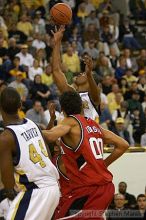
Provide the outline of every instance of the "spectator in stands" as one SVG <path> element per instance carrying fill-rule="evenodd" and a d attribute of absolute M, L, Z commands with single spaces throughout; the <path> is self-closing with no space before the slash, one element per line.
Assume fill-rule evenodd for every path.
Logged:
<path fill-rule="evenodd" d="M 122 194 L 115 194 L 114 197 L 114 206 L 113 208 L 108 210 L 106 214 L 106 219 L 109 220 L 119 220 L 123 219 L 126 220 L 130 219 L 127 217 L 126 219 L 127 213 L 127 208 L 125 206 L 125 196 Z"/>
<path fill-rule="evenodd" d="M 46 119 L 45 118 L 43 107 L 42 108 L 41 102 L 36 100 L 35 102 L 34 100 L 34 103 L 33 108 L 28 110 L 26 113 L 26 117 L 34 122 L 42 129 L 46 129 L 47 123 Z"/>
<path fill-rule="evenodd" d="M 95 8 L 91 1 L 92 0 L 84 0 L 84 1 L 86 4 L 85 8 L 86 6 L 86 11 L 88 14 L 88 18 L 94 10 L 94 12 L 96 12 Z M 96 17 L 96 13 L 95 16 L 93 17 Z"/>
<path fill-rule="evenodd" d="M 41 68 L 45 68 L 47 65 L 46 54 L 44 49 L 40 49 L 36 51 L 36 55 L 35 56 L 39 63 L 39 65 Z"/>
<path fill-rule="evenodd" d="M 141 49 L 141 47 L 137 40 L 136 39 L 134 35 L 136 31 L 136 30 L 133 25 L 130 24 L 129 19 L 126 18 L 123 22 L 123 23 L 120 27 L 120 37 L 123 42 L 124 47 L 131 49 Z"/>
<path fill-rule="evenodd" d="M 129 107 L 128 108 L 130 112 L 132 112 L 136 109 L 138 109 L 141 115 L 142 113 L 143 115 L 143 111 L 142 106 L 140 102 L 140 93 L 138 91 L 134 91 L 132 94 L 132 98 L 128 100 L 128 105 Z"/>
<path fill-rule="evenodd" d="M 17 54 L 15 55 L 18 56 L 20 59 L 20 65 L 26 66 L 25 67 L 27 72 L 29 68 L 29 67 L 33 66 L 33 63 L 34 59 L 32 55 L 28 53 L 28 46 L 25 44 L 21 46 L 21 51 Z"/>
<path fill-rule="evenodd" d="M 32 25 L 33 29 L 33 33 L 41 33 L 39 34 L 44 35 L 46 32 L 44 24 L 40 24 L 39 22 L 39 18 L 37 17 L 36 16 L 33 20 L 33 24 Z"/>
<path fill-rule="evenodd" d="M 66 51 L 67 52 L 62 55 L 62 59 L 63 63 L 65 63 L 67 65 L 68 69 L 69 70 L 73 73 L 76 73 L 80 72 L 80 63 L 79 56 L 77 54 L 73 53 L 73 48 L 70 46 L 69 46 Z"/>
<path fill-rule="evenodd" d="M 46 46 L 43 40 L 43 36 L 38 32 L 37 31 L 34 35 L 34 39 L 35 38 L 32 43 L 32 46 L 35 48 L 37 49 L 35 50 L 44 49 L 46 48 Z"/>
<path fill-rule="evenodd" d="M 98 73 L 101 77 L 102 78 L 107 75 L 111 77 L 112 79 L 114 75 L 114 72 L 111 66 L 110 65 L 109 59 L 107 57 L 103 55 L 100 59 L 99 65 L 98 69 L 99 67 L 99 72 Z"/>
<path fill-rule="evenodd" d="M 111 130 L 116 134 L 121 137 L 125 139 L 130 145 L 130 146 L 134 146 L 135 144 L 134 140 L 130 133 L 129 132 L 125 127 L 125 126 L 124 122 L 125 123 L 123 118 L 119 117 L 120 118 L 117 118 L 115 122 L 115 126 L 112 126 Z"/>
<path fill-rule="evenodd" d="M 146 49 L 141 49 L 140 52 L 140 54 L 137 59 L 138 69 L 139 71 L 143 69 L 146 65 Z"/>
<path fill-rule="evenodd" d="M 103 128 L 108 129 L 109 123 L 110 123 L 112 119 L 111 114 L 109 110 L 107 105 L 103 102 L 101 102 L 100 107 L 101 114 L 99 118 L 99 120 L 100 124 Z"/>
<path fill-rule="evenodd" d="M 143 77 L 139 78 L 138 85 L 138 89 L 146 94 L 146 77 L 145 76 L 141 76 Z"/>
<path fill-rule="evenodd" d="M 138 89 L 138 82 L 134 81 L 132 82 L 131 83 L 131 87 L 130 85 L 129 91 L 128 91 L 124 94 L 124 98 L 127 100 L 132 98 L 133 93 L 135 92 L 139 93 L 140 97 L 140 102 L 143 102 L 144 96 L 145 95 L 144 92 Z"/>
<path fill-rule="evenodd" d="M 78 26 L 77 26 L 73 27 L 73 28 L 69 37 L 69 42 L 75 41 L 78 42 L 82 43 L 82 37 L 79 30 Z"/>
<path fill-rule="evenodd" d="M 113 122 L 114 120 L 115 122 L 118 117 L 119 119 L 119 117 L 124 119 L 125 121 L 125 127 L 127 128 L 130 123 L 130 112 L 128 110 L 128 103 L 126 101 L 122 101 L 120 104 L 120 108 L 114 111 L 112 115 Z"/>
<path fill-rule="evenodd" d="M 139 144 L 140 142 L 140 138 L 142 134 L 143 134 L 145 130 L 144 116 L 142 113 L 141 115 L 139 109 L 134 109 L 131 115 L 131 120 L 133 128 L 133 138 L 134 136 L 135 143 Z"/>
<path fill-rule="evenodd" d="M 46 106 L 48 100 L 51 99 L 51 94 L 49 88 L 48 89 L 47 85 L 43 84 L 42 81 L 41 76 L 37 74 L 36 76 L 35 74 L 34 81 L 30 90 L 31 97 L 33 101 L 35 100 L 39 100 L 42 104 L 43 107 L 45 107 L 45 104 Z"/>
<path fill-rule="evenodd" d="M 133 57 L 130 49 L 129 48 L 125 48 L 123 51 L 123 55 L 126 60 L 126 66 L 128 69 L 132 69 L 134 73 L 135 72 L 138 70 L 138 67 L 135 57 Z"/>
<path fill-rule="evenodd" d="M 115 97 L 118 92 L 120 92 L 118 84 L 113 84 L 111 90 L 110 94 L 109 92 L 107 96 L 108 100 L 108 103 L 111 103 L 115 101 Z M 104 90 L 102 91 L 106 94 L 104 91 Z"/>
<path fill-rule="evenodd" d="M 114 111 L 120 109 L 121 102 L 123 101 L 123 97 L 121 92 L 117 92 L 115 95 L 115 100 L 113 100 L 113 101 L 108 103 L 108 106 L 111 114 L 113 114 Z"/>
<path fill-rule="evenodd" d="M 19 71 L 17 71 L 16 74 L 16 80 L 12 81 L 8 86 L 12 87 L 16 89 L 20 95 L 22 103 L 24 107 L 24 109 L 25 111 L 31 107 L 32 106 L 32 102 L 29 98 L 28 100 L 28 91 L 29 93 L 28 89 L 24 83 L 22 82 L 24 78 L 24 73 Z"/>
<path fill-rule="evenodd" d="M 124 76 L 126 69 L 126 58 L 125 60 L 124 56 L 120 56 L 119 61 L 119 65 L 115 70 L 115 77 L 118 81 L 119 80 Z"/>
<path fill-rule="evenodd" d="M 85 2 L 81 2 L 83 3 L 80 3 L 79 7 L 78 5 L 77 17 L 81 19 L 81 22 L 84 22 L 86 17 L 87 15 L 88 17 L 88 12 L 86 10 L 86 6 Z"/>
<path fill-rule="evenodd" d="M 15 80 L 9 84 L 9 86 L 15 88 L 18 92 L 20 94 L 21 100 L 26 100 L 26 99 L 28 95 L 28 90 L 26 86 L 22 83 L 23 77 L 23 73 L 19 71 L 17 71 L 16 76 L 16 80 Z"/>
<path fill-rule="evenodd" d="M 134 219 L 137 220 L 145 220 L 145 217 L 144 217 L 146 214 L 146 198 L 144 194 L 139 194 L 137 197 L 137 207 L 136 211 L 137 209 L 136 216 Z"/>
<path fill-rule="evenodd" d="M 140 19 L 145 20 L 146 18 L 146 13 L 145 2 L 142 0 L 129 0 L 129 7 L 132 14 L 136 20 Z"/>
<path fill-rule="evenodd" d="M 130 69 L 126 69 L 125 71 L 125 75 L 123 76 L 124 80 L 125 78 L 127 82 L 129 87 L 130 87 L 132 82 L 137 82 L 138 80 L 138 78 L 137 77 L 133 75 L 133 70 L 129 68 Z"/>
<path fill-rule="evenodd" d="M 11 60 L 13 60 L 16 54 L 19 53 L 20 49 L 19 49 L 17 44 L 16 43 L 16 39 L 14 38 L 10 38 L 9 41 L 8 45 L 8 49 L 7 54 Z"/>
<path fill-rule="evenodd" d="M 50 63 L 49 62 L 45 69 L 44 73 L 42 75 L 42 83 L 48 86 L 48 87 L 52 85 L 53 83 L 52 71 L 52 67 Z"/>
<path fill-rule="evenodd" d="M 127 92 L 129 91 L 129 86 L 126 79 L 124 78 L 126 77 L 122 77 L 119 82 L 120 91 L 121 91 L 123 95 Z"/>
<path fill-rule="evenodd" d="M 37 75 L 42 75 L 43 74 L 43 70 L 39 65 L 38 60 L 34 60 L 33 62 L 33 66 L 29 68 L 29 70 L 28 75 L 30 80 L 33 81 L 34 81 L 34 77 Z"/>
<path fill-rule="evenodd" d="M 96 26 L 93 24 L 89 24 L 86 30 L 84 31 L 83 36 L 84 42 L 89 42 L 87 41 L 94 40 L 96 42 L 98 42 L 99 36 L 97 29 L 96 31 Z"/>
<path fill-rule="evenodd" d="M 17 29 L 17 24 L 15 23 L 13 23 L 10 28 L 9 33 L 8 31 L 9 35 L 9 38 L 15 38 L 16 39 L 16 43 L 19 44 L 24 44 L 25 43 L 27 39 L 27 35 L 25 34 L 21 31 Z"/>
<path fill-rule="evenodd" d="M 34 57 L 36 53 L 36 48 L 32 46 L 33 38 L 32 37 L 28 37 L 26 42 L 28 47 L 28 53 L 29 53 Z"/>
<path fill-rule="evenodd" d="M 113 69 L 116 69 L 118 62 L 118 55 L 117 57 L 115 48 L 111 47 L 110 49 L 109 58 L 111 65 Z"/>
<path fill-rule="evenodd" d="M 23 65 L 20 65 L 20 57 L 16 56 L 15 56 L 11 65 L 9 69 L 9 73 L 13 78 L 12 79 L 17 76 L 17 72 L 19 71 L 25 73 L 24 71 L 26 70 L 24 69 Z M 24 79 L 26 76 L 26 74 L 24 74 Z"/>
<path fill-rule="evenodd" d="M 108 94 L 111 92 L 112 92 L 112 81 L 110 76 L 108 75 L 107 75 L 103 77 L 102 82 L 102 87 L 103 93 L 107 95 Z M 119 89 L 118 90 L 119 92 Z"/>
<path fill-rule="evenodd" d="M 99 30 L 100 28 L 99 19 L 97 18 L 97 14 L 95 10 L 93 10 L 93 12 L 92 10 L 87 18 L 86 17 L 85 24 L 85 28 L 86 30 L 89 24 L 94 24 L 96 28 L 96 30 Z"/>
<path fill-rule="evenodd" d="M 89 43 L 88 47 L 82 52 L 85 53 L 86 53 L 94 59 L 97 59 L 99 54 L 99 52 L 95 45 L 95 41 L 94 40 L 90 40 Z"/>
<path fill-rule="evenodd" d="M 32 24 L 30 23 L 28 18 L 26 14 L 23 14 L 20 19 L 20 20 L 17 24 L 17 28 L 18 30 L 23 32 L 26 36 L 31 36 L 33 29 Z"/>
<path fill-rule="evenodd" d="M 119 193 L 120 193 L 125 196 L 126 204 L 125 202 L 126 207 L 131 208 L 135 208 L 136 204 L 136 199 L 134 195 L 127 193 L 126 189 L 127 191 L 127 184 L 124 182 L 120 182 L 118 186 L 119 188 Z"/>

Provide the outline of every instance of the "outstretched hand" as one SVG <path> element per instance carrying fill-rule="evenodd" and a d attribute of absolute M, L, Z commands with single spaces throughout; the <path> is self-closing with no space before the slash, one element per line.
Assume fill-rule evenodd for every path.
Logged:
<path fill-rule="evenodd" d="M 55 27 L 55 31 L 51 30 L 52 35 L 53 33 L 54 39 L 55 44 L 56 43 L 62 40 L 65 29 L 65 26 L 63 25 L 61 25 L 58 30 L 56 26 Z"/>
<path fill-rule="evenodd" d="M 56 107 L 55 103 L 51 103 L 49 107 L 50 117 L 53 121 L 54 120 L 56 119 L 55 111 Z"/>
<path fill-rule="evenodd" d="M 85 70 L 86 74 L 90 74 L 92 72 L 93 68 L 93 61 L 91 57 L 89 56 L 85 56 L 83 60 L 85 64 Z"/>

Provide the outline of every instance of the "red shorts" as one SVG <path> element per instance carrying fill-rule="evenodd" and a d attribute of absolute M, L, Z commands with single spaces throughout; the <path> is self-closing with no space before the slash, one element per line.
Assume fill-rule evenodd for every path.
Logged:
<path fill-rule="evenodd" d="M 115 191 L 113 183 L 109 183 L 104 185 L 100 186 L 85 187 L 79 190 L 79 189 L 69 196 L 60 199 L 60 202 L 58 207 L 55 213 L 55 220 L 63 220 L 67 219 L 72 220 L 77 220 L 75 219 L 81 220 L 85 219 L 90 220 L 102 220 L 103 218 L 102 216 L 104 212 L 112 201 L 114 194 Z"/>

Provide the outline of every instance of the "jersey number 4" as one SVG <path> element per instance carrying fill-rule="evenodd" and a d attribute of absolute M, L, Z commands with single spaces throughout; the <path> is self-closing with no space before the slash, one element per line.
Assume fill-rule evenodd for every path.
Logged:
<path fill-rule="evenodd" d="M 89 139 L 89 144 L 90 142 L 91 149 L 96 159 L 102 159 L 103 157 L 103 140 L 101 138 L 97 138 L 97 139 L 94 137 L 93 137 Z"/>
<path fill-rule="evenodd" d="M 29 147 L 29 153 L 30 159 L 34 164 L 39 163 L 42 168 L 46 167 L 46 165 L 41 156 L 37 151 L 34 145 L 32 144 L 30 144 Z M 48 157 L 48 154 L 43 145 L 41 141 L 39 139 L 38 143 L 39 141 L 39 146 L 41 150 L 41 153 L 46 157 Z"/>

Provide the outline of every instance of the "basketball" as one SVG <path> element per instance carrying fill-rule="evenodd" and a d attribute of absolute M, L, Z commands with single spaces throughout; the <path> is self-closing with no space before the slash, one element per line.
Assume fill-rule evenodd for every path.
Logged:
<path fill-rule="evenodd" d="M 70 23 L 72 18 L 72 11 L 69 5 L 68 5 L 64 3 L 59 3 L 55 4 L 52 8 L 51 7 L 50 14 L 53 20 L 56 24 L 62 25 L 66 25 Z"/>

